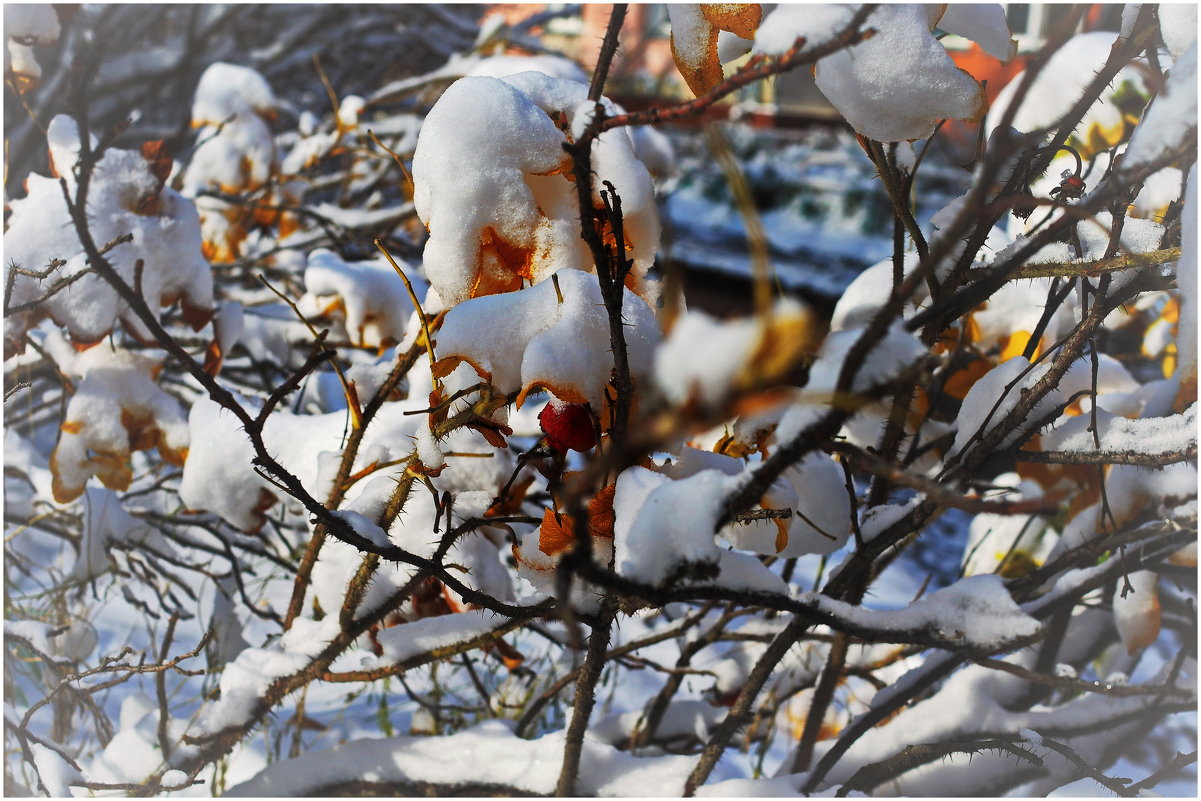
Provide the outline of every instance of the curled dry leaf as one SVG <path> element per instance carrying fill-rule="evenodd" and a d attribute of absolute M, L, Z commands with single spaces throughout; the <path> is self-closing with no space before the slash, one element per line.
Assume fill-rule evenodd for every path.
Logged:
<path fill-rule="evenodd" d="M 706 3 L 702 4 L 674 4 L 667 6 L 671 24 L 671 50 L 678 70 L 694 94 L 698 97 L 707 93 L 725 78 L 718 52 L 719 33 L 724 30 L 746 40 L 753 39 L 763 16 L 760 4 L 734 3 Z"/>
<path fill-rule="evenodd" d="M 574 548 L 577 537 L 574 518 L 549 508 L 544 511 L 543 519 L 539 531 L 539 551 L 548 556 L 556 556 Z M 587 504 L 588 533 L 594 538 L 613 540 L 614 516 L 613 501 L 616 484 L 610 484 L 600 490 Z"/>

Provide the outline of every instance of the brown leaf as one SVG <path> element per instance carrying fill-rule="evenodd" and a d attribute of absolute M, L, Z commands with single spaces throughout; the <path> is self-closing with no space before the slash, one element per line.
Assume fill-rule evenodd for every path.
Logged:
<path fill-rule="evenodd" d="M 722 30 L 733 33 L 743 39 L 752 40 L 762 20 L 762 12 L 761 5 L 756 3 L 705 3 L 700 6 L 703 16 L 714 26 Z"/>

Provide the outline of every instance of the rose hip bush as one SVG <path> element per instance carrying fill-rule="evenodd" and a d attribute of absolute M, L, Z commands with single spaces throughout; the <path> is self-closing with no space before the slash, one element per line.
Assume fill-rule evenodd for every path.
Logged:
<path fill-rule="evenodd" d="M 164 31 L 189 20 L 182 58 L 116 47 L 119 9 L 6 5 L 6 88 L 17 149 L 5 206 L 5 791 L 15 795 L 159 794 L 962 795 L 1186 792 L 1196 758 L 1196 526 L 1197 228 L 1195 7 L 1127 5 L 1119 32 L 1076 33 L 1088 7 L 1071 7 L 996 99 L 948 54 L 943 35 L 965 36 L 1001 62 L 1017 52 L 1000 5 L 671 5 L 671 50 L 691 98 L 628 112 L 604 94 L 610 64 L 623 58 L 625 6 L 616 6 L 594 71 L 536 49 L 544 20 L 474 23 L 463 8 L 410 7 L 395 21 L 382 10 L 161 8 Z M 755 267 L 752 315 L 719 319 L 693 307 L 665 260 L 657 199 L 663 125 L 699 118 L 740 88 L 805 69 L 855 134 L 893 206 L 894 255 L 864 271 L 827 311 L 775 295 L 768 273 Z M 931 142 L 951 123 L 979 126 L 969 189 L 920 226 L 911 193 Z M 379 73 L 353 54 L 327 72 L 310 37 L 354 30 L 372 47 L 423 24 L 443 33 L 436 65 Z M 164 107 L 100 123 L 99 106 L 152 78 L 192 96 L 168 126 Z M 268 45 L 238 49 L 217 35 L 226 19 L 271 30 Z M 915 578 L 913 555 L 942 548 L 955 567 Z M 308 91 L 272 86 L 280 64 L 311 71 Z"/>

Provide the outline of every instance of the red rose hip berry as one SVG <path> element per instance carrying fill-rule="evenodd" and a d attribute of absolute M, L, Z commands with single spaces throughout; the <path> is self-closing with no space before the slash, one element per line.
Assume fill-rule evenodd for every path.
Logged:
<path fill-rule="evenodd" d="M 555 451 L 564 452 L 571 450 L 585 452 L 597 444 L 591 418 L 584 406 L 552 399 L 539 415 L 539 422 L 549 447 Z"/>

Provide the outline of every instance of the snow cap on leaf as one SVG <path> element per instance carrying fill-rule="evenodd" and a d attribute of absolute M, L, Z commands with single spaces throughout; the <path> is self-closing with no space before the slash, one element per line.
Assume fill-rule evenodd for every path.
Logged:
<path fill-rule="evenodd" d="M 678 70 L 694 94 L 698 97 L 707 93 L 725 78 L 719 55 L 719 33 L 725 31 L 747 40 L 753 39 L 762 17 L 760 4 L 738 3 L 706 3 L 702 4 L 671 4 L 667 6 L 671 27 L 671 50 Z"/>
<path fill-rule="evenodd" d="M 815 74 L 817 86 L 857 132 L 871 139 L 886 142 L 919 139 L 929 136 L 940 119 L 975 119 L 984 109 L 984 91 L 974 78 L 958 67 L 931 31 L 939 15 L 930 15 L 931 7 L 912 4 L 878 6 L 865 24 L 876 30 L 876 35 L 849 48 L 829 55 L 817 62 Z"/>
<path fill-rule="evenodd" d="M 1028 132 L 1056 125 L 1064 97 L 1079 98 L 1110 56 L 1115 37 L 1112 32 L 1094 31 L 1076 35 L 1055 51 L 1034 80 L 1012 119 L 1011 125 L 1019 131 Z M 1127 135 L 1146 101 L 1148 89 L 1140 70 L 1133 64 L 1124 67 L 1083 116 L 1067 143 L 1075 147 L 1084 159 L 1117 146 Z M 988 115 L 989 134 L 999 124 L 1023 83 L 1024 73 L 1018 73 L 1001 91 L 992 103 Z M 1048 173 L 1058 181 L 1059 169 L 1054 163 Z"/>
<path fill-rule="evenodd" d="M 55 500 L 63 504 L 81 496 L 88 479 L 94 475 L 109 489 L 127 490 L 133 477 L 130 461 L 131 452 L 157 447 L 164 460 L 171 464 L 182 465 L 186 456 L 189 438 L 183 410 L 178 401 L 157 387 L 155 380 L 160 366 L 157 361 L 128 351 L 97 347 L 76 355 L 71 366 L 63 370 L 82 377 L 68 406 L 58 442 L 50 459 Z"/>
<path fill-rule="evenodd" d="M 372 346 L 400 343 L 404 339 L 414 307 L 403 282 L 389 263 L 382 259 L 348 262 L 331 250 L 320 248 L 309 254 L 304 280 L 306 292 L 298 306 L 307 313 L 310 309 L 318 315 L 332 315 L 342 317 L 351 343 Z M 418 298 L 428 290 L 424 283 L 414 276 L 411 280 Z M 415 271 L 407 269 L 405 274 L 410 275 Z"/>
<path fill-rule="evenodd" d="M 435 376 L 446 376 L 461 362 L 466 361 L 501 393 L 518 393 L 518 407 L 529 393 L 539 388 L 552 392 L 561 401 L 590 404 L 594 410 L 604 409 L 606 389 L 613 367 L 607 318 L 597 276 L 566 268 L 558 272 L 554 281 L 546 281 L 521 291 L 471 299 L 449 310 L 437 338 Z M 660 333 L 652 310 L 638 295 L 625 291 L 622 310 L 631 370 L 636 381 L 645 376 Z"/>
<path fill-rule="evenodd" d="M 570 157 L 563 150 L 578 119 L 595 108 L 587 100 L 587 85 L 537 72 L 524 72 L 502 78 L 470 77 L 457 81 L 440 98 L 422 125 L 413 162 L 414 202 L 419 216 L 431 233 L 423 254 L 426 274 L 448 308 L 471 298 L 512 291 L 543 281 L 560 268 L 592 269 L 592 256 L 580 233 L 579 207 Z M 634 261 L 630 279 L 636 287 L 653 262 L 660 233 L 650 174 L 635 156 L 629 132 L 618 129 L 603 133 L 595 142 L 592 161 L 596 176 L 593 206 L 603 206 L 599 193 L 606 181 L 614 185 L 622 203 L 626 255 Z M 608 113 L 618 113 L 617 107 L 602 99 Z"/>
<path fill-rule="evenodd" d="M 276 148 L 269 123 L 275 118 L 278 102 L 265 79 L 252 68 L 220 62 L 209 65 L 199 82 L 192 105 L 192 126 L 200 129 L 197 134 L 198 145 L 183 176 L 183 192 L 194 198 L 206 189 L 236 195 L 262 188 L 278 171 Z M 280 223 L 282 232 L 285 220 L 277 211 L 256 210 L 212 197 L 197 197 L 203 231 L 205 254 L 211 261 L 223 263 L 235 260 L 241 254 L 241 244 L 255 222 L 266 224 Z M 280 205 L 273 192 L 260 199 L 263 206 Z"/>
<path fill-rule="evenodd" d="M 89 223 L 93 240 L 101 245 L 129 236 L 130 240 L 108 250 L 104 257 L 130 286 L 138 286 L 153 313 L 179 302 L 184 317 L 196 331 L 207 323 L 213 312 L 212 270 L 202 254 L 199 222 L 194 204 L 163 184 L 164 152 L 151 144 L 146 152 L 109 148 L 94 168 L 88 198 Z M 59 282 L 74 281 L 30 308 L 5 316 L 5 352 L 23 352 L 26 332 L 47 315 L 66 330 L 77 344 L 86 347 L 102 341 L 120 320 L 129 334 L 146 343 L 153 337 L 127 304 L 105 280 L 91 273 L 57 178 L 29 175 L 26 197 L 11 201 L 12 213 L 5 236 L 5 269 L 12 288 L 10 307 L 34 302 Z M 52 169 L 74 190 L 74 170 L 79 148 L 79 131 L 73 119 L 60 115 L 51 120 L 48 136 Z M 48 270 L 43 277 L 30 274 Z"/>
<path fill-rule="evenodd" d="M 1011 61 L 1016 54 L 1017 43 L 1010 34 L 1003 6 L 997 3 L 950 3 L 943 6 L 945 10 L 937 21 L 937 26 L 944 31 L 958 35 L 976 42 L 985 52 L 1004 63 Z"/>
<path fill-rule="evenodd" d="M 681 406 L 692 401 L 708 408 L 719 407 L 737 393 L 764 388 L 784 378 L 803 356 L 817 349 L 819 326 L 808 308 L 792 300 L 781 300 L 767 316 L 720 321 L 703 312 L 691 311 L 679 319 L 665 342 L 656 350 L 654 366 L 656 382 L 661 393 L 672 402 Z"/>

